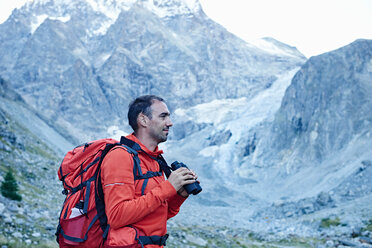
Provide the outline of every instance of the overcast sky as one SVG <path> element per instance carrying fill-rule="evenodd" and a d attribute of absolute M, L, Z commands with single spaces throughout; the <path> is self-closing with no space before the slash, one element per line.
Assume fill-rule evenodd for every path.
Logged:
<path fill-rule="evenodd" d="M 350 43 L 357 39 L 361 38 L 372 39 L 372 0 L 200 0 L 205 13 L 212 19 L 220 24 L 230 31 L 248 42 L 263 37 L 272 37 L 289 45 L 297 47 L 305 56 L 309 57 L 333 50 Z M 1 0 L 0 5 L 0 23 L 4 22 L 15 7 L 20 7 L 25 0 Z"/>
<path fill-rule="evenodd" d="M 210 18 L 219 23 L 231 32 L 248 41 L 264 37 L 272 37 L 287 44 L 297 47 L 305 56 L 309 57 L 333 50 L 350 43 L 359 38 L 372 39 L 372 0 L 200 0 L 200 1 L 205 12 Z"/>

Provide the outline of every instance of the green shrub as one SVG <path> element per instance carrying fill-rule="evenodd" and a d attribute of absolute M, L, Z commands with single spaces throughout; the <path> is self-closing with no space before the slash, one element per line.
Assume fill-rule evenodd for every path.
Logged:
<path fill-rule="evenodd" d="M 370 219 L 366 224 L 366 226 L 362 228 L 362 231 L 367 231 L 372 232 L 372 219 Z"/>
<path fill-rule="evenodd" d="M 337 226 L 341 224 L 340 219 L 341 218 L 337 217 L 332 219 L 330 218 L 325 218 L 321 220 L 320 227 L 324 228 L 328 228 L 332 226 Z"/>
<path fill-rule="evenodd" d="M 1 194 L 5 197 L 10 199 L 13 200 L 21 201 L 22 199 L 21 195 L 18 192 L 18 186 L 16 181 L 11 170 L 8 170 L 8 171 L 3 182 L 2 182 L 0 190 L 1 190 Z"/>

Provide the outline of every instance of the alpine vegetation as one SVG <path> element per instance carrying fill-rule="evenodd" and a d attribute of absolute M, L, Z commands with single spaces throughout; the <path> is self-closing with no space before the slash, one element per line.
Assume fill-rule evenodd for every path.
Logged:
<path fill-rule="evenodd" d="M 13 172 L 9 169 L 5 176 L 4 180 L 1 185 L 0 190 L 1 188 L 1 193 L 3 196 L 12 200 L 20 201 L 22 200 L 22 196 L 19 193 L 19 188 L 15 178 L 14 177 Z"/>

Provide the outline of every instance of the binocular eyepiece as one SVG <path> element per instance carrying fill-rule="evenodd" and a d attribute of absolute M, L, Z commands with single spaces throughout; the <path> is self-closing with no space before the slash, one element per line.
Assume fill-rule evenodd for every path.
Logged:
<path fill-rule="evenodd" d="M 183 186 L 188 194 L 191 194 L 196 195 L 202 191 L 202 189 L 198 181 L 195 182 L 191 184 L 188 184 Z M 177 161 L 176 161 L 171 164 L 171 167 L 173 171 L 178 169 L 182 167 L 184 167 L 188 169 L 188 167 L 184 164 Z"/>

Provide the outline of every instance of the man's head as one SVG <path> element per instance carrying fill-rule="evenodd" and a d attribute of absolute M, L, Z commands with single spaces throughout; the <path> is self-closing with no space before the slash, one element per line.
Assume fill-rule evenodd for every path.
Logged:
<path fill-rule="evenodd" d="M 170 113 L 163 99 L 157 96 L 153 95 L 146 95 L 137 98 L 131 102 L 129 106 L 128 117 L 129 124 L 136 134 L 140 128 L 142 132 L 143 131 L 152 139 L 158 143 L 166 141 L 168 135 L 169 129 L 173 124 L 170 119 Z"/>

